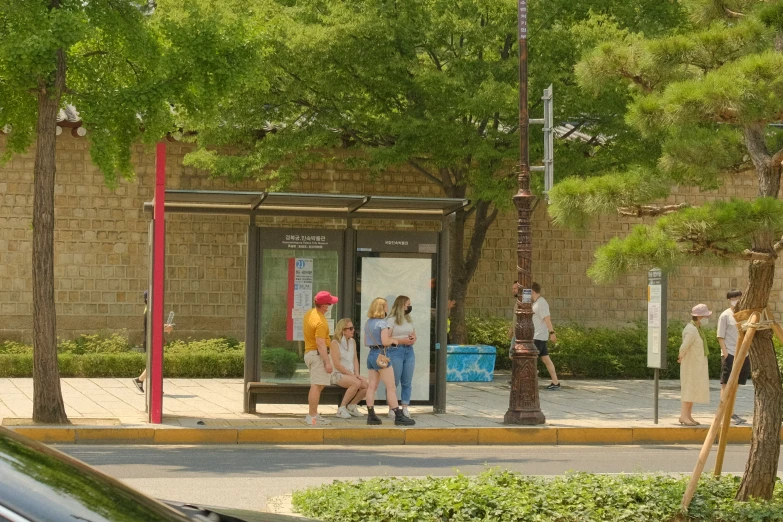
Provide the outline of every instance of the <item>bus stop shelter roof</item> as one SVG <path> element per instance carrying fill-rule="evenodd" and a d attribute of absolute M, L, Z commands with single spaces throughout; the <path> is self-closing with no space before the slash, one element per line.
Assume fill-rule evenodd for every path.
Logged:
<path fill-rule="evenodd" d="M 470 201 L 466 199 L 450 198 L 423 198 L 386 196 L 261 192 L 184 190 L 167 189 L 165 193 L 165 212 L 182 213 L 224 214 L 312 217 L 354 219 L 362 218 L 366 219 L 389 218 L 440 220 L 469 205 Z M 144 203 L 145 210 L 152 211 L 155 201 Z"/>

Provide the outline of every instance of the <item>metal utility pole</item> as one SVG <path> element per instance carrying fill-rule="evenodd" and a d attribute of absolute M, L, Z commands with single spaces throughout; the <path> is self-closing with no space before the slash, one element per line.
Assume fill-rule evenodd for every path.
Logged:
<path fill-rule="evenodd" d="M 530 173 L 528 139 L 529 130 L 528 111 L 528 77 L 527 64 L 528 60 L 527 37 L 527 0 L 518 0 L 519 84 L 520 170 L 518 180 L 519 190 L 513 198 L 518 214 L 518 245 L 517 252 L 518 286 L 515 314 L 516 320 L 514 332 L 516 341 L 511 353 L 512 365 L 512 375 L 509 408 L 504 417 L 504 424 L 536 425 L 545 423 L 545 417 L 541 411 L 539 399 L 537 369 L 538 351 L 533 342 L 534 329 L 532 319 L 532 254 L 531 211 L 533 196 L 530 190 Z"/>

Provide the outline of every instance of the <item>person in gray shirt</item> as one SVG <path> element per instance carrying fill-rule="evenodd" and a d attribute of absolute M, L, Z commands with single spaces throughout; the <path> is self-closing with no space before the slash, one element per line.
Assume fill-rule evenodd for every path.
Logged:
<path fill-rule="evenodd" d="M 727 293 L 727 299 L 729 302 L 730 307 L 723 311 L 718 320 L 717 334 L 718 341 L 720 345 L 722 358 L 721 385 L 721 394 L 723 394 L 727 382 L 732 370 L 738 342 L 738 329 L 736 320 L 734 318 L 734 311 L 743 293 L 738 290 L 732 290 Z M 747 381 L 750 374 L 750 360 L 747 356 L 743 363 L 739 378 L 739 384 L 744 385 Z M 736 414 L 732 414 L 732 421 L 737 425 L 745 423 L 747 421 Z"/>

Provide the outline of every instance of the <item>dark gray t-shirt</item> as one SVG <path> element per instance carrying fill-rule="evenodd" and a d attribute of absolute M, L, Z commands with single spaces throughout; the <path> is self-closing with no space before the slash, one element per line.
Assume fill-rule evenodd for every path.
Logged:
<path fill-rule="evenodd" d="M 389 327 L 386 319 L 368 319 L 365 325 L 364 334 L 364 346 L 382 346 L 382 339 L 381 334 L 382 330 L 390 328 Z"/>

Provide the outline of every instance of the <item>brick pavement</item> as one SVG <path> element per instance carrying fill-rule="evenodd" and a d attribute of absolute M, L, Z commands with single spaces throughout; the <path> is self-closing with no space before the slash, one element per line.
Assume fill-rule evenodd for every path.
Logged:
<path fill-rule="evenodd" d="M 653 382 L 642 380 L 565 380 L 560 391 L 550 391 L 540 388 L 541 406 L 550 427 L 592 427 L 596 428 L 653 427 Z M 175 427 L 304 427 L 302 420 L 307 411 L 307 405 L 258 405 L 258 414 L 242 414 L 242 379 L 164 379 L 164 425 Z M 145 400 L 128 378 L 77 379 L 64 378 L 62 384 L 67 413 L 73 424 L 99 426 L 146 426 Z M 434 414 L 431 406 L 413 406 L 411 410 L 419 427 L 441 428 L 462 427 L 500 427 L 508 405 L 509 377 L 508 372 L 497 372 L 493 383 L 449 383 L 447 391 L 447 414 Z M 0 379 L 0 415 L 3 425 L 28 425 L 32 414 L 32 379 Z M 676 426 L 679 412 L 679 381 L 661 381 L 659 426 Z M 694 417 L 702 423 L 709 423 L 718 404 L 720 387 L 718 381 L 711 381 L 711 404 L 694 406 Z M 735 411 L 751 421 L 753 408 L 753 388 L 750 384 L 739 389 Z M 367 427 L 363 418 L 346 420 L 335 418 L 336 407 L 324 404 L 319 411 L 332 420 L 332 426 L 338 428 L 354 428 Z"/>

